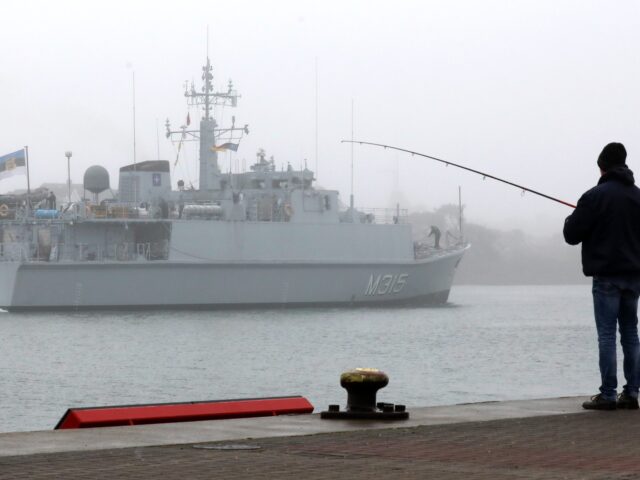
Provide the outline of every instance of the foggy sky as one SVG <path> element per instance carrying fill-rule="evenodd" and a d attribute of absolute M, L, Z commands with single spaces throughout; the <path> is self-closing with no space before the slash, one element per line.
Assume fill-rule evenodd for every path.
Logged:
<path fill-rule="evenodd" d="M 214 66 L 215 86 L 224 90 L 230 77 L 242 96 L 237 109 L 225 111 L 225 121 L 235 114 L 238 123 L 251 125 L 235 157 L 240 165 L 253 163 L 258 147 L 275 156 L 276 164 L 315 167 L 316 61 L 318 76 L 318 180 L 323 187 L 338 189 L 346 204 L 350 191 L 350 147 L 339 142 L 351 136 L 351 104 L 355 104 L 354 125 L 356 139 L 396 145 L 461 163 L 573 202 L 599 179 L 595 160 L 603 145 L 614 140 L 627 145 L 629 167 L 640 172 L 640 3 L 631 1 L 324 1 L 216 2 L 181 1 L 165 5 L 155 2 L 3 2 L 0 74 L 0 155 L 30 145 L 32 186 L 51 181 L 66 182 L 66 150 L 72 150 L 72 180 L 79 183 L 86 168 L 97 163 L 108 168 L 115 189 L 119 167 L 133 161 L 132 106 L 132 71 L 136 76 L 137 161 L 157 158 L 156 124 L 160 130 L 160 157 L 174 162 L 176 147 L 164 137 L 164 121 L 168 116 L 175 128 L 183 123 L 189 110 L 192 120 L 199 118 L 198 111 L 185 105 L 183 81 L 199 78 L 206 54 L 206 27 L 210 28 L 209 55 Z M 458 185 L 462 186 L 467 218 L 499 228 L 520 228 L 543 235 L 559 230 L 570 209 L 462 171 L 398 153 L 359 146 L 354 149 L 356 207 L 385 207 L 400 197 L 402 205 L 413 210 L 457 202 Z M 197 154 L 193 145 L 182 158 L 171 179 L 197 182 Z M 0 181 L 0 193 L 26 185 L 24 177 Z M 229 155 L 221 155 L 222 170 L 229 170 Z"/>

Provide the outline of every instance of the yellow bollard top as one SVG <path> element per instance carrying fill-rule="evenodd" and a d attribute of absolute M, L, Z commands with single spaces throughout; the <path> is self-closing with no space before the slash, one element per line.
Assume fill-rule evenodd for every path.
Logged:
<path fill-rule="evenodd" d="M 379 383 L 381 387 L 387 385 L 389 381 L 388 375 L 382 371 L 374 368 L 355 368 L 341 374 L 340 382 L 343 387 L 350 384 L 367 383 Z"/>

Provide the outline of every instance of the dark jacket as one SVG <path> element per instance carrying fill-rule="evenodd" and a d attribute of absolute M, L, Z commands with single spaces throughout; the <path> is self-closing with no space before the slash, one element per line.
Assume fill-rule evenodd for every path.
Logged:
<path fill-rule="evenodd" d="M 600 179 L 597 186 L 584 193 L 578 202 L 576 210 L 565 221 L 563 232 L 566 242 L 572 245 L 576 245 L 582 242 L 582 259 L 583 271 L 586 276 L 611 276 L 631 274 L 640 275 L 640 189 L 635 186 L 633 172 L 624 165 L 607 171 Z"/>

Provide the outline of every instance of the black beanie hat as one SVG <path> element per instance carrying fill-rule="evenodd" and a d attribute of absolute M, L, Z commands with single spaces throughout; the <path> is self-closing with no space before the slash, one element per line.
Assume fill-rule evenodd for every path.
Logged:
<path fill-rule="evenodd" d="M 606 145 L 603 149 L 598 158 L 597 163 L 602 171 L 607 171 L 612 168 L 617 166 L 621 166 L 625 164 L 627 153 L 623 144 L 615 142 Z"/>

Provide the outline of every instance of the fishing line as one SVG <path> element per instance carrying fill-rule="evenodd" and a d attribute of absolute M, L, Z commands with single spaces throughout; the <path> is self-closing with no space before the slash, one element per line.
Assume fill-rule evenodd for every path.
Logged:
<path fill-rule="evenodd" d="M 458 164 L 432 156 L 402 148 L 389 145 L 363 141 L 351 140 L 342 140 L 341 143 L 357 143 L 361 145 L 368 145 L 391 149 L 419 156 L 443 163 L 446 167 L 450 165 L 459 168 L 482 176 L 483 180 L 489 178 L 520 189 L 523 196 L 525 192 L 529 192 L 542 197 L 573 208 L 577 207 L 570 203 L 529 188 L 504 179 Z"/>

